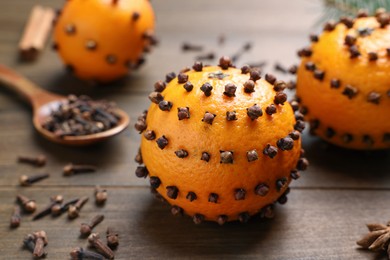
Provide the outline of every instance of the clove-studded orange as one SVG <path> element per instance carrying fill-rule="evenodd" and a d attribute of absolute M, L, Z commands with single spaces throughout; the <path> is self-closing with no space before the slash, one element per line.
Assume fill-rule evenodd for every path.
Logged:
<path fill-rule="evenodd" d="M 369 17 L 365 12 L 360 12 L 356 18 L 342 17 L 339 22 L 329 22 L 325 25 L 323 33 L 319 36 L 311 35 L 312 45 L 297 52 L 302 59 L 298 72 L 297 87 L 297 95 L 302 106 L 302 112 L 306 114 L 305 119 L 310 122 L 311 132 L 329 142 L 342 147 L 354 149 L 381 149 L 390 148 L 390 16 L 382 9 L 378 9 L 374 17 Z"/>
<path fill-rule="evenodd" d="M 309 162 L 302 156 L 300 132 L 304 126 L 301 121 L 295 119 L 292 107 L 286 100 L 287 96 L 283 91 L 285 84 L 269 74 L 263 79 L 257 69 L 245 66 L 240 69 L 234 68 L 229 57 L 221 57 L 219 66 L 203 66 L 201 62 L 196 62 L 191 70 L 184 70 L 177 75 L 173 73 L 167 74 L 166 81 L 160 81 L 155 84 L 155 91 L 149 96 L 152 102 L 148 110 L 139 117 L 135 127 L 142 135 L 140 154 L 135 159 L 141 164 L 135 172 L 138 177 L 150 176 L 150 184 L 161 196 L 171 204 L 173 214 L 184 213 L 192 217 L 197 224 L 203 220 L 221 223 L 238 220 L 245 223 L 253 215 L 259 213 L 263 217 L 272 217 L 274 202 L 285 203 L 291 179 L 297 179 L 300 175 L 298 171 L 306 168 Z"/>
<path fill-rule="evenodd" d="M 143 53 L 149 51 L 151 46 L 157 42 L 154 36 L 154 24 L 155 20 L 152 6 L 148 0 L 73 0 L 67 2 L 56 21 L 54 35 L 54 46 L 64 62 L 71 71 L 78 77 L 82 79 L 100 82 L 106 82 L 114 80 L 126 75 L 129 70 L 138 68 L 144 61 Z"/>

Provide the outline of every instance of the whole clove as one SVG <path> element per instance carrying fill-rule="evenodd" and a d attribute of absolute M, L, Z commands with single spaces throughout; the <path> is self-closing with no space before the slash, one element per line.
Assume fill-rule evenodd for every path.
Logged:
<path fill-rule="evenodd" d="M 71 163 L 68 163 L 63 169 L 63 175 L 66 176 L 70 176 L 74 174 L 83 173 L 88 173 L 95 172 L 97 169 L 97 167 L 93 165 L 79 165 Z"/>
<path fill-rule="evenodd" d="M 93 233 L 89 235 L 88 240 L 89 244 L 102 254 L 109 259 L 114 259 L 114 253 L 107 245 L 102 242 L 98 233 Z"/>
<path fill-rule="evenodd" d="M 29 186 L 34 183 L 40 181 L 49 177 L 50 175 L 46 173 L 42 173 L 44 174 L 33 175 L 33 176 L 22 175 L 19 179 L 20 185 L 23 186 Z"/>
<path fill-rule="evenodd" d="M 23 163 L 27 163 L 36 166 L 40 167 L 45 165 L 47 161 L 46 156 L 42 155 L 39 155 L 35 157 L 33 156 L 18 156 L 18 162 Z"/>
<path fill-rule="evenodd" d="M 82 260 L 86 259 L 93 260 L 105 260 L 106 258 L 102 255 L 98 253 L 83 249 L 82 247 L 75 247 L 70 253 L 71 259 L 74 260 Z"/>
<path fill-rule="evenodd" d="M 83 197 L 79 199 L 74 205 L 70 205 L 68 209 L 68 217 L 69 219 L 73 219 L 79 216 L 79 213 L 81 209 L 84 205 L 89 199 L 88 197 Z"/>
<path fill-rule="evenodd" d="M 41 218 L 51 213 L 53 206 L 58 205 L 60 205 L 63 201 L 63 196 L 61 195 L 57 195 L 50 198 L 51 201 L 49 205 L 48 205 L 42 210 L 36 214 L 34 215 L 33 220 L 36 220 Z"/>
<path fill-rule="evenodd" d="M 102 189 L 100 186 L 96 186 L 95 189 L 95 203 L 98 205 L 104 205 L 107 200 L 108 196 L 107 190 L 106 189 Z"/>
<path fill-rule="evenodd" d="M 10 227 L 13 228 L 19 227 L 19 226 L 21 222 L 21 209 L 19 205 L 17 205 L 16 207 L 15 205 L 10 221 Z"/>
<path fill-rule="evenodd" d="M 34 212 L 36 209 L 36 204 L 35 200 L 33 200 L 27 197 L 20 194 L 18 195 L 17 196 L 17 200 L 21 205 L 24 211 L 30 213 Z"/>
<path fill-rule="evenodd" d="M 184 43 L 183 43 L 181 48 L 183 52 L 184 51 L 201 51 L 203 50 L 203 46 L 199 45 L 197 45 L 190 43 L 186 42 Z"/>
<path fill-rule="evenodd" d="M 96 215 L 96 216 L 92 218 L 92 220 L 88 223 L 82 223 L 80 227 L 80 232 L 81 236 L 89 236 L 91 233 L 94 227 L 95 227 L 99 224 L 104 220 L 104 215 Z"/>
<path fill-rule="evenodd" d="M 76 199 L 72 199 L 62 204 L 58 203 L 54 204 L 51 208 L 51 215 L 54 216 L 58 216 L 67 211 L 70 205 L 72 205 L 76 203 L 81 199 L 77 198 L 74 198 Z"/>
<path fill-rule="evenodd" d="M 119 244 L 119 237 L 118 233 L 114 232 L 113 228 L 109 227 L 108 227 L 106 232 L 106 236 L 107 244 L 111 249 L 116 249 Z"/>
<path fill-rule="evenodd" d="M 43 128 L 53 133 L 60 138 L 67 136 L 79 136 L 99 133 L 110 129 L 118 125 L 121 118 L 116 112 L 116 104 L 102 100 L 95 101 L 86 96 L 81 96 L 69 95 L 65 101 L 59 105 L 57 109 L 52 110 L 42 125 Z"/>
<path fill-rule="evenodd" d="M 34 232 L 33 234 L 35 238 L 35 246 L 33 252 L 33 256 L 36 258 L 41 258 L 47 255 L 48 254 L 44 251 L 44 247 L 48 244 L 47 236 L 45 231 L 37 231 L 39 232 Z"/>

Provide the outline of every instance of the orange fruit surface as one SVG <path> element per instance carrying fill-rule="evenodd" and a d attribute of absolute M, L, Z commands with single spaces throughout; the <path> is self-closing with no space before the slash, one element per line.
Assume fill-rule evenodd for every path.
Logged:
<path fill-rule="evenodd" d="M 291 180 L 290 173 L 295 169 L 301 153 L 301 143 L 300 138 L 294 142 L 292 149 L 283 151 L 279 149 L 277 155 L 272 159 L 262 153 L 267 144 L 277 147 L 276 141 L 287 136 L 294 130 L 295 119 L 293 110 L 288 102 L 276 105 L 276 114 L 268 115 L 265 111 L 266 107 L 274 103 L 275 92 L 272 85 L 263 79 L 256 81 L 254 92 L 246 94 L 243 86 L 250 76 L 235 68 L 222 69 L 218 66 L 211 66 L 199 71 L 191 70 L 185 73 L 194 88 L 189 92 L 184 89 L 184 83 L 178 83 L 177 77 L 170 81 L 161 93 L 164 99 L 172 103 L 171 111 L 164 111 L 159 108 L 159 104 L 152 103 L 147 114 L 145 131 L 152 131 L 156 134 L 153 141 L 142 136 L 141 152 L 143 161 L 151 177 L 157 177 L 161 182 L 157 190 L 168 202 L 190 216 L 201 215 L 205 220 L 218 221 L 219 216 L 226 216 L 228 221 L 240 219 L 240 214 L 254 215 L 263 208 L 274 203 L 286 191 Z M 253 120 L 247 115 L 247 108 L 256 104 L 262 108 L 263 115 Z M 221 163 L 221 151 L 231 151 L 233 155 L 233 163 Z M 263 197 L 254 193 L 258 184 L 264 184 L 269 187 L 269 192 Z M 229 83 L 234 84 L 237 88 L 234 96 L 225 96 L 225 86 Z M 178 108 L 189 108 L 189 118 L 178 120 Z M 171 185 L 178 189 L 177 198 L 173 199 L 167 195 L 167 189 Z M 200 87 L 207 82 L 213 87 L 210 96 L 206 96 Z M 168 144 L 162 150 L 155 141 L 163 136 L 168 140 Z M 247 152 L 255 149 L 258 155 L 258 160 L 248 161 Z M 211 124 L 204 122 L 205 112 L 213 113 L 215 117 Z M 235 111 L 237 120 L 228 121 L 226 117 L 227 111 Z M 185 150 L 189 155 L 181 159 L 174 153 L 179 150 Z M 282 178 L 287 182 L 278 190 L 276 182 Z M 209 161 L 201 160 L 203 151 L 210 155 Z M 196 200 L 190 201 L 188 197 L 189 192 L 196 193 Z M 218 195 L 216 203 L 210 201 L 210 194 Z M 209 77 L 214 74 L 224 74 L 223 79 Z M 238 190 L 245 194 L 243 198 L 237 195 Z"/>
<path fill-rule="evenodd" d="M 72 68 L 76 76 L 82 79 L 105 82 L 114 80 L 126 75 L 129 69 L 136 67 L 142 57 L 143 51 L 150 46 L 150 40 L 147 36 L 151 36 L 154 31 L 154 14 L 150 2 L 146 0 L 122 0 L 118 1 L 108 0 L 73 0 L 67 2 L 56 22 L 54 33 L 54 37 L 55 45 L 64 63 Z"/>
<path fill-rule="evenodd" d="M 355 149 L 379 149 L 390 148 L 390 53 L 385 49 L 390 48 L 390 28 L 387 24 L 383 29 L 375 17 L 356 18 L 351 29 L 342 23 L 338 23 L 334 30 L 323 32 L 319 37 L 318 42 L 313 42 L 311 46 L 312 53 L 310 57 L 304 57 L 298 70 L 297 95 L 303 107 L 307 110 L 306 119 L 316 125 L 312 132 L 329 142 L 339 146 Z M 347 35 L 356 39 L 354 45 L 361 55 L 351 59 L 350 47 L 345 40 Z M 314 73 L 305 67 L 308 62 L 314 63 L 316 68 L 324 73 L 324 77 L 321 81 L 315 78 Z M 348 85 L 353 87 L 357 92 L 350 98 L 345 92 Z M 340 83 L 339 88 L 331 86 L 331 79 L 337 79 Z M 366 30 L 370 31 L 369 35 L 360 34 L 359 31 Z"/>

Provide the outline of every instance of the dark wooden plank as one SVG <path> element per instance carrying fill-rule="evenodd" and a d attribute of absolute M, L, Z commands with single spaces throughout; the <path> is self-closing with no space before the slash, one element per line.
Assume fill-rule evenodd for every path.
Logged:
<path fill-rule="evenodd" d="M 7 221 L 0 221 L 0 232 L 8 237 L 0 240 L 3 255 L 13 256 L 12 259 L 29 259 L 29 252 L 20 250 L 19 246 L 24 235 L 30 232 L 42 229 L 47 230 L 49 241 L 49 259 L 66 259 L 68 253 L 73 246 L 87 246 L 86 241 L 78 237 L 80 223 L 87 221 L 95 214 L 104 213 L 106 218 L 95 230 L 103 233 L 108 224 L 120 230 L 120 244 L 116 259 L 137 259 L 141 256 L 147 259 L 169 259 L 173 258 L 186 259 L 219 259 L 223 258 L 268 259 L 374 259 L 375 254 L 356 249 L 355 241 L 366 232 L 364 223 L 377 221 L 386 222 L 390 213 L 388 206 L 389 191 L 300 190 L 296 189 L 291 192 L 288 203 L 283 206 L 277 206 L 277 216 L 271 221 L 261 221 L 254 219 L 247 224 L 231 223 L 221 227 L 214 223 L 207 223 L 197 226 L 187 217 L 171 217 L 168 206 L 154 199 L 146 188 L 116 189 L 109 189 L 110 196 L 105 208 L 97 208 L 91 200 L 84 207 L 79 218 L 69 222 L 65 215 L 58 218 L 47 217 L 32 223 L 29 216 L 25 216 L 19 229 L 9 231 Z M 76 196 L 92 196 L 92 188 L 73 187 L 68 189 L 47 188 L 43 189 L 30 189 L 23 193 L 36 199 L 39 206 L 47 204 L 49 195 L 61 193 L 68 198 Z M 16 189 L 1 188 L 2 200 L 0 215 L 1 220 L 8 219 Z"/>

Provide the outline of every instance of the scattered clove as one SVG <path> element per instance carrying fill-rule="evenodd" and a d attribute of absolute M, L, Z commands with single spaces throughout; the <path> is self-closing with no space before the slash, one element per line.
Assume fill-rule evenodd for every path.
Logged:
<path fill-rule="evenodd" d="M 10 222 L 10 227 L 13 228 L 19 227 L 19 226 L 21 222 L 21 209 L 19 205 L 18 205 L 14 207 L 14 210 L 11 217 Z"/>
<path fill-rule="evenodd" d="M 78 200 L 79 202 L 79 198 L 75 198 L 65 202 L 65 203 L 62 204 L 58 203 L 54 204 L 51 208 L 51 215 L 54 216 L 58 216 L 63 213 L 67 211 L 70 205 L 77 203 Z"/>
<path fill-rule="evenodd" d="M 81 247 L 75 247 L 70 253 L 71 259 L 74 260 L 82 260 L 86 259 L 93 260 L 105 260 L 105 257 L 102 255 L 98 253 L 86 250 L 85 250 Z"/>
<path fill-rule="evenodd" d="M 19 179 L 20 185 L 23 186 L 29 186 L 34 183 L 44 179 L 48 178 L 50 175 L 46 173 L 42 174 L 40 174 L 32 176 L 22 175 Z"/>
<path fill-rule="evenodd" d="M 44 251 L 44 247 L 48 244 L 47 236 L 45 231 L 37 231 L 39 232 L 34 232 L 33 235 L 35 239 L 35 246 L 33 252 L 33 256 L 36 258 L 41 258 L 47 255 L 48 254 Z"/>
<path fill-rule="evenodd" d="M 51 213 L 53 206 L 58 205 L 60 205 L 63 201 L 63 196 L 61 195 L 57 195 L 50 198 L 51 201 L 49 205 L 47 206 L 42 210 L 36 214 L 34 216 L 32 220 L 36 220 L 41 218 Z"/>
<path fill-rule="evenodd" d="M 109 259 L 114 259 L 114 253 L 107 245 L 102 242 L 98 233 L 93 233 L 89 235 L 88 240 L 89 244 L 102 254 Z"/>
<path fill-rule="evenodd" d="M 69 163 L 63 168 L 63 172 L 64 176 L 70 176 L 74 174 L 82 173 L 86 173 L 95 172 L 97 169 L 97 167 L 93 165 L 79 165 L 71 163 Z"/>
<path fill-rule="evenodd" d="M 68 209 L 68 217 L 69 219 L 73 219 L 79 216 L 79 213 L 81 209 L 88 200 L 90 198 L 86 197 L 83 197 L 79 199 L 74 205 L 70 205 Z"/>
<path fill-rule="evenodd" d="M 95 189 L 95 203 L 98 205 L 104 205 L 106 203 L 108 196 L 107 190 L 106 189 L 102 189 L 100 186 L 96 186 Z"/>
<path fill-rule="evenodd" d="M 110 247 L 113 251 L 119 244 L 119 237 L 118 233 L 114 232 L 113 228 L 109 227 L 108 226 L 106 233 L 106 238 L 108 247 Z"/>
<path fill-rule="evenodd" d="M 29 234 L 25 236 L 23 240 L 23 247 L 32 253 L 33 253 L 35 246 L 35 238 L 33 234 Z"/>
<path fill-rule="evenodd" d="M 104 215 L 96 215 L 96 216 L 92 218 L 92 220 L 88 223 L 82 223 L 80 229 L 80 233 L 82 237 L 85 237 L 90 235 L 94 227 L 95 227 L 104 220 Z"/>
<path fill-rule="evenodd" d="M 47 161 L 46 156 L 42 155 L 39 155 L 35 157 L 31 156 L 20 156 L 18 157 L 18 161 L 21 163 L 27 163 L 36 166 L 40 167 L 45 165 Z"/>
<path fill-rule="evenodd" d="M 199 45 L 192 44 L 187 42 L 186 42 L 184 43 L 183 43 L 181 48 L 183 52 L 184 51 L 201 51 L 203 50 L 203 46 Z"/>
<path fill-rule="evenodd" d="M 18 195 L 17 196 L 17 200 L 21 205 L 24 211 L 30 213 L 34 212 L 36 209 L 36 204 L 35 200 L 32 200 L 27 197 L 20 194 Z"/>

